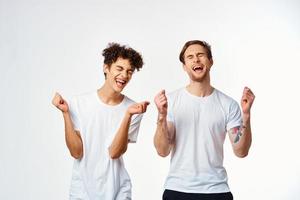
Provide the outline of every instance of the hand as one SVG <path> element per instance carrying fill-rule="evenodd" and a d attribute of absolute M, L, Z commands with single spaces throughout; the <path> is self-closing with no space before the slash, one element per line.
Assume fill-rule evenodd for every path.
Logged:
<path fill-rule="evenodd" d="M 59 93 L 56 92 L 55 95 L 52 100 L 52 104 L 58 108 L 60 110 L 65 113 L 69 111 L 69 108 L 67 103 L 62 97 Z"/>
<path fill-rule="evenodd" d="M 167 111 L 168 105 L 167 98 L 165 94 L 165 90 L 160 91 L 155 97 L 154 100 L 157 108 L 160 115 L 166 116 L 167 115 Z"/>
<path fill-rule="evenodd" d="M 148 101 L 144 101 L 144 102 L 134 104 L 130 106 L 129 107 L 127 111 L 130 115 L 138 114 L 142 114 L 142 113 L 146 112 L 147 108 L 147 107 L 150 103 Z"/>
<path fill-rule="evenodd" d="M 250 114 L 250 110 L 255 98 L 255 96 L 251 90 L 249 89 L 251 88 L 245 87 L 243 93 L 241 101 L 241 105 L 243 114 Z"/>

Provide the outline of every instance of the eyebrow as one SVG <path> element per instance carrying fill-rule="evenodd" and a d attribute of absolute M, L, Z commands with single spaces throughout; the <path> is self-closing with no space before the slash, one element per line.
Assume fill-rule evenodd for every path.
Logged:
<path fill-rule="evenodd" d="M 203 55 L 207 53 L 204 52 L 197 52 L 196 55 Z M 193 54 L 187 54 L 186 57 L 195 55 Z"/>
<path fill-rule="evenodd" d="M 203 55 L 207 54 L 203 52 L 199 52 L 195 54 L 198 56 L 199 55 Z M 190 54 L 186 55 L 186 57 L 190 57 L 195 55 L 193 54 Z"/>
<path fill-rule="evenodd" d="M 122 69 L 124 69 L 124 67 L 120 65 L 115 66 L 118 67 Z M 135 71 L 133 70 L 135 69 L 131 68 L 126 71 Z"/>

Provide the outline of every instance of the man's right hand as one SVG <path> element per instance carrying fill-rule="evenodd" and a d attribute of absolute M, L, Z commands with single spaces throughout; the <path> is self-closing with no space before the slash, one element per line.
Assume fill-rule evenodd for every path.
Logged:
<path fill-rule="evenodd" d="M 52 104 L 55 106 L 64 113 L 68 112 L 69 110 L 68 104 L 67 103 L 62 97 L 59 93 L 56 92 L 55 95 L 52 100 Z"/>
<path fill-rule="evenodd" d="M 157 108 L 160 115 L 164 116 L 168 115 L 167 114 L 168 103 L 167 98 L 165 94 L 165 90 L 160 91 L 155 97 L 154 100 Z"/>

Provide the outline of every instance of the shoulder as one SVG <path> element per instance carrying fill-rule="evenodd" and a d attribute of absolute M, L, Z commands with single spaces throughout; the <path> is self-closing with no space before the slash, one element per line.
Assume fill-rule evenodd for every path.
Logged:
<path fill-rule="evenodd" d="M 79 94 L 73 95 L 72 100 L 76 101 L 77 102 L 88 101 L 86 100 L 94 99 L 97 94 L 98 93 L 94 91 L 92 92 L 88 92 Z"/>
<path fill-rule="evenodd" d="M 132 99 L 125 95 L 124 96 L 124 100 L 123 101 L 125 105 L 131 105 L 136 103 L 136 101 L 132 100 Z"/>
<path fill-rule="evenodd" d="M 233 105 L 237 105 L 238 107 L 238 105 L 237 101 L 233 99 L 233 98 L 217 89 L 215 89 L 215 92 L 218 99 L 222 105 L 228 106 L 229 107 Z"/>
<path fill-rule="evenodd" d="M 70 106 L 70 107 L 79 109 L 80 108 L 86 108 L 92 106 L 90 105 L 95 105 L 97 98 L 97 92 L 93 91 L 95 92 L 88 92 L 74 95 L 71 97 L 69 102 Z"/>
<path fill-rule="evenodd" d="M 178 89 L 166 94 L 167 98 L 173 99 L 173 100 L 182 95 L 184 91 L 184 88 L 180 88 Z"/>

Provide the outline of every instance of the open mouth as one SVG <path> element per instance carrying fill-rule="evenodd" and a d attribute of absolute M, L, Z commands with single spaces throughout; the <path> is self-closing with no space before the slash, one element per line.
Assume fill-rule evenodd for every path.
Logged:
<path fill-rule="evenodd" d="M 127 81 L 120 79 L 116 79 L 116 83 L 118 87 L 122 88 L 126 85 Z"/>
<path fill-rule="evenodd" d="M 204 68 L 203 66 L 197 65 L 199 66 L 194 66 L 193 69 L 195 72 L 202 72 Z"/>

